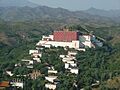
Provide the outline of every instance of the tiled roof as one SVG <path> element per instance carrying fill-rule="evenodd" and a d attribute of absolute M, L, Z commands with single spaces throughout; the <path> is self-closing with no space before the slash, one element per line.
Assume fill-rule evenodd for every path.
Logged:
<path fill-rule="evenodd" d="M 4 82 L 0 82 L 0 87 L 9 87 L 9 82 L 7 81 L 2 81 Z"/>

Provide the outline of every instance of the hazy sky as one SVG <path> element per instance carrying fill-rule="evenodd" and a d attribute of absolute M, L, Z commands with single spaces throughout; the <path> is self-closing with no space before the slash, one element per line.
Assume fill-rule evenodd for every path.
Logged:
<path fill-rule="evenodd" d="M 82 10 L 87 9 L 91 7 L 94 7 L 95 8 L 108 10 L 113 9 L 120 9 L 120 0 L 28 0 L 38 4 L 52 7 L 60 7 L 65 8 L 71 10 Z"/>

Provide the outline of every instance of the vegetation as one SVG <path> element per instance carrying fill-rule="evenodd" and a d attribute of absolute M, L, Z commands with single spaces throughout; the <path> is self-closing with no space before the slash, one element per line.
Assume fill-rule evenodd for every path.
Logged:
<path fill-rule="evenodd" d="M 78 59 L 78 64 L 80 71 L 80 72 L 77 76 L 75 75 L 69 74 L 69 77 L 66 71 L 64 69 L 64 64 L 63 64 L 58 56 L 61 54 L 66 54 L 66 50 L 65 52 L 63 48 L 59 47 L 59 48 L 52 47 L 51 49 L 45 49 L 41 52 L 43 52 L 43 56 L 41 59 L 43 64 L 36 64 L 35 67 L 36 69 L 40 70 L 42 74 L 47 74 L 46 71 L 47 70 L 45 67 L 46 63 L 48 63 L 55 66 L 55 70 L 56 68 L 60 73 L 58 74 L 60 81 L 61 81 L 58 89 L 61 90 L 76 90 L 76 87 L 73 86 L 73 83 L 77 83 L 79 89 L 84 88 L 87 90 L 92 89 L 91 84 L 97 82 L 95 81 L 100 81 L 100 86 L 97 87 L 97 89 L 106 90 L 112 89 L 111 90 L 120 88 L 119 84 L 120 74 L 120 43 L 119 39 L 120 35 L 120 26 L 100 27 L 92 27 L 88 25 L 88 26 L 86 26 L 90 31 L 94 31 L 92 33 L 106 40 L 103 47 L 101 48 L 97 47 L 97 48 L 86 49 L 88 50 L 85 52 L 80 52 L 76 55 L 77 61 Z M 16 74 L 26 74 L 32 71 L 30 71 L 30 70 L 25 67 L 19 68 L 15 68 L 14 65 L 15 64 L 21 61 L 21 59 L 26 58 L 30 58 L 28 54 L 28 50 L 31 49 L 35 49 L 35 45 L 38 40 L 41 39 L 41 35 L 47 35 L 52 33 L 55 28 L 56 30 L 59 25 L 62 26 L 63 24 L 64 23 L 53 21 L 44 22 L 42 21 L 34 22 L 36 21 L 30 22 L 6 22 L 1 20 L 0 23 L 0 80 L 11 80 L 11 78 L 10 77 L 5 75 L 4 72 L 7 70 L 12 70 Z M 39 77 L 35 80 L 31 80 L 31 79 L 27 77 L 22 79 L 26 82 L 26 86 L 27 86 L 25 90 L 38 90 L 38 88 L 41 90 L 45 88 L 43 86 L 46 82 L 43 77 L 41 77 L 43 76 Z M 77 25 L 69 27 L 72 29 L 82 30 L 83 33 L 90 33 L 85 31 L 84 30 L 81 26 L 75 26 Z M 12 77 L 15 78 L 15 76 Z"/>

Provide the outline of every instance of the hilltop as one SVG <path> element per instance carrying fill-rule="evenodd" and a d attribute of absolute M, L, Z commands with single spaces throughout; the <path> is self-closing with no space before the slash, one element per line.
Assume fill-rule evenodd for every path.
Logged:
<path fill-rule="evenodd" d="M 76 22 L 81 22 L 96 23 L 102 24 L 104 25 L 105 23 L 110 24 L 118 23 L 119 22 L 119 18 L 116 22 L 116 18 L 115 21 L 113 18 L 97 15 L 93 15 L 84 11 L 70 11 L 66 9 L 60 8 L 52 8 L 45 6 L 31 7 L 27 6 L 21 7 L 13 6 L 9 6 L 11 7 L 0 7 L 0 18 L 6 21 L 21 21 L 36 20 L 49 20 L 47 19 L 55 20 L 55 19 L 57 20 L 58 19 L 65 22 L 67 19 L 68 23 L 69 21 Z"/>
<path fill-rule="evenodd" d="M 28 0 L 0 0 L 0 7 L 9 7 L 13 6 L 20 7 L 28 6 L 31 7 L 35 7 L 39 5 L 33 3 Z"/>

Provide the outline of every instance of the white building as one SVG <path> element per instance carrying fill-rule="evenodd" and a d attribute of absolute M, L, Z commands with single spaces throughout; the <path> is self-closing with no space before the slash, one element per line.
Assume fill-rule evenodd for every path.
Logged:
<path fill-rule="evenodd" d="M 22 59 L 22 62 L 24 62 L 29 65 L 33 65 L 35 63 L 33 62 L 35 61 L 31 60 Z"/>
<path fill-rule="evenodd" d="M 84 41 L 86 42 L 82 42 L 85 46 L 91 48 L 93 45 L 91 41 Z"/>
<path fill-rule="evenodd" d="M 77 63 L 71 63 L 70 65 L 73 67 L 77 67 Z"/>
<path fill-rule="evenodd" d="M 40 53 L 34 53 L 30 56 L 37 58 L 38 57 L 42 57 L 42 54 Z"/>
<path fill-rule="evenodd" d="M 10 71 L 6 71 L 6 72 L 9 76 L 13 76 L 14 74 Z"/>
<path fill-rule="evenodd" d="M 79 73 L 79 69 L 75 68 L 71 68 L 70 71 L 70 72 L 74 74 L 78 74 Z"/>
<path fill-rule="evenodd" d="M 29 54 L 39 53 L 39 51 L 37 50 L 29 50 Z"/>
<path fill-rule="evenodd" d="M 68 69 L 69 68 L 69 64 L 67 63 L 65 63 L 65 69 Z"/>
<path fill-rule="evenodd" d="M 58 57 L 62 58 L 66 57 L 66 55 L 61 55 Z"/>
<path fill-rule="evenodd" d="M 69 50 L 68 55 L 73 56 L 77 55 L 77 52 L 74 52 L 70 51 Z"/>
<path fill-rule="evenodd" d="M 24 88 L 23 87 L 23 82 L 11 82 L 10 84 L 14 87 Z"/>
<path fill-rule="evenodd" d="M 42 38 L 42 40 L 53 40 L 54 36 L 52 35 L 47 36 L 43 35 Z"/>
<path fill-rule="evenodd" d="M 52 83 L 53 83 L 56 78 L 57 80 L 57 76 L 49 76 L 45 77 L 46 80 Z"/>
<path fill-rule="evenodd" d="M 72 62 L 66 62 L 65 65 L 65 69 L 71 69 L 70 66 L 75 67 L 77 67 L 77 64 Z"/>
<path fill-rule="evenodd" d="M 51 90 L 55 90 L 57 86 L 56 84 L 51 84 L 47 83 L 49 84 L 45 84 L 45 87 Z"/>
<path fill-rule="evenodd" d="M 74 59 L 73 57 L 65 57 L 61 60 L 64 62 L 70 61 Z"/>
<path fill-rule="evenodd" d="M 56 47 L 60 46 L 63 47 L 67 47 L 72 48 L 79 49 L 79 41 L 65 42 L 51 41 L 40 40 L 36 45 L 39 46 L 44 46 L 48 45 L 51 46 L 49 45 Z"/>
<path fill-rule="evenodd" d="M 76 50 L 80 51 L 86 51 L 86 49 L 84 48 L 80 48 Z"/>
<path fill-rule="evenodd" d="M 43 46 L 49 48 L 52 46 L 56 47 L 61 46 L 59 47 L 64 47 L 65 48 L 66 47 L 73 48 L 77 50 L 81 50 L 80 47 L 84 47 L 82 48 L 86 47 L 90 47 L 88 48 L 95 47 L 92 42 L 92 41 L 96 39 L 94 35 L 90 35 L 88 34 L 86 35 L 78 35 L 76 36 L 80 38 L 78 38 L 66 41 L 64 40 L 60 40 L 60 41 L 55 39 L 56 35 L 43 36 L 42 38 L 43 39 L 39 41 L 36 45 L 37 46 Z M 99 43 L 98 45 L 101 45 L 99 46 L 103 45 Z M 59 32 L 58 34 L 60 34 Z M 64 39 L 63 37 L 62 39 Z"/>
<path fill-rule="evenodd" d="M 76 62 L 72 60 L 73 61 L 66 61 L 66 63 L 70 64 L 74 64 Z"/>
<path fill-rule="evenodd" d="M 48 74 L 53 74 L 51 73 L 56 74 L 58 73 L 57 70 L 48 70 Z"/>
<path fill-rule="evenodd" d="M 27 68 L 32 69 L 33 69 L 33 65 L 27 65 Z"/>
<path fill-rule="evenodd" d="M 91 35 L 83 35 L 81 36 L 85 38 L 85 41 L 91 41 L 91 37 L 92 39 Z"/>
<path fill-rule="evenodd" d="M 41 63 L 41 62 L 40 58 L 34 58 L 32 59 L 38 62 Z"/>

